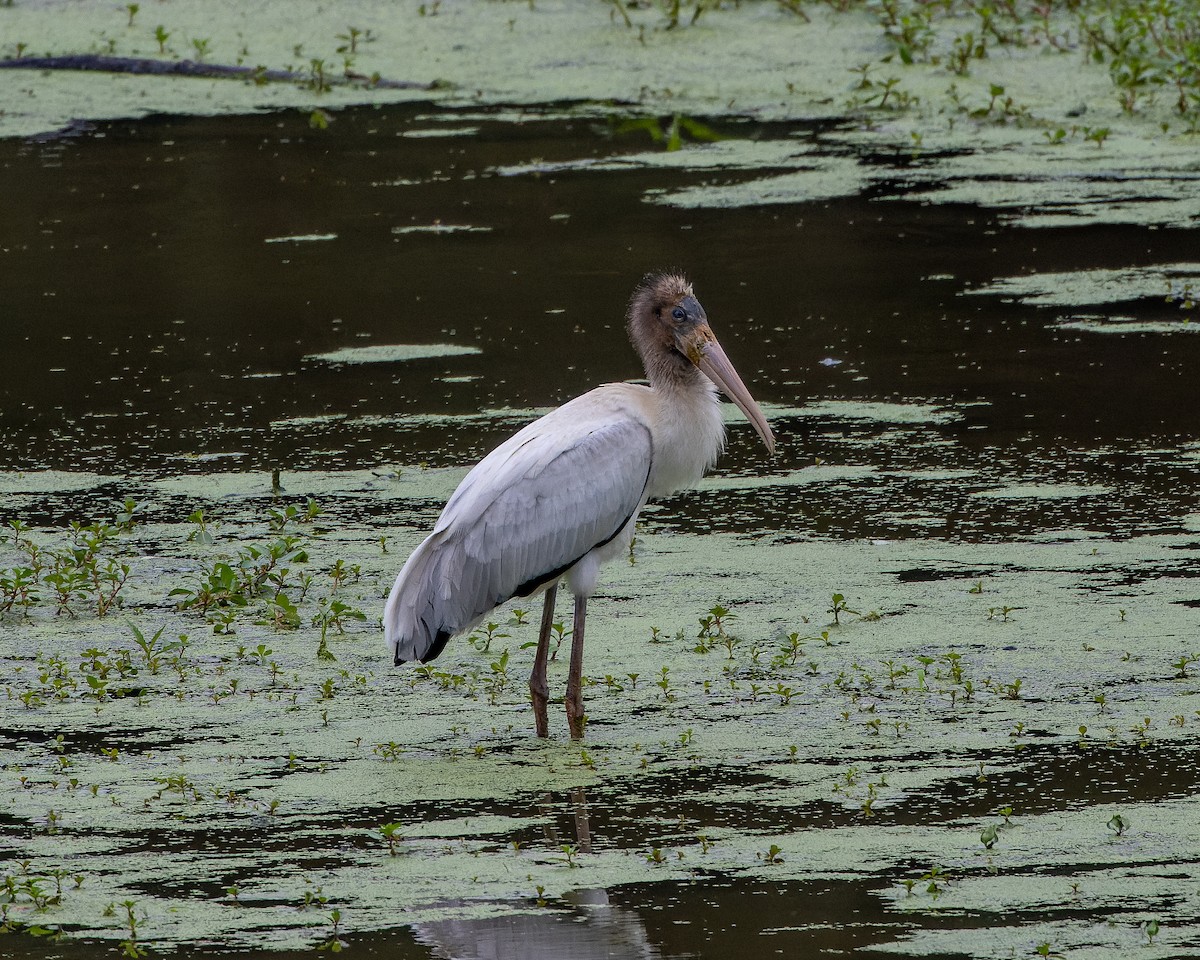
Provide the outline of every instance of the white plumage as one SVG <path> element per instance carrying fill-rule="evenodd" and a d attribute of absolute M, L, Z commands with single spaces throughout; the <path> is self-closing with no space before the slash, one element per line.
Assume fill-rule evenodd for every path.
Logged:
<path fill-rule="evenodd" d="M 628 315 L 631 338 L 643 359 L 651 386 L 609 383 L 575 399 L 530 424 L 490 453 L 471 470 L 447 503 L 428 538 L 410 555 L 391 592 L 384 613 L 385 638 L 395 662 L 434 659 L 451 637 L 470 628 L 511 597 L 546 592 L 546 606 L 531 685 L 539 735 L 546 735 L 546 654 L 557 583 L 565 577 L 577 600 L 567 704 L 573 736 L 582 736 L 583 719 L 579 680 L 586 599 L 595 591 L 600 564 L 628 550 L 638 513 L 649 497 L 660 496 L 694 483 L 716 461 L 725 439 L 715 383 L 744 411 L 771 450 L 774 444 L 768 425 L 721 349 L 687 281 L 675 274 L 649 276 L 634 292 Z"/>
<path fill-rule="evenodd" d="M 429 537 L 414 552 L 396 582 L 387 606 L 386 631 L 397 660 L 424 660 L 437 654 L 437 637 L 466 631 L 495 607 L 513 597 L 532 594 L 557 579 L 598 545 L 616 540 L 644 502 L 652 451 L 651 431 L 615 385 L 582 396 L 529 425 L 487 455 L 462 482 L 445 507 Z"/>

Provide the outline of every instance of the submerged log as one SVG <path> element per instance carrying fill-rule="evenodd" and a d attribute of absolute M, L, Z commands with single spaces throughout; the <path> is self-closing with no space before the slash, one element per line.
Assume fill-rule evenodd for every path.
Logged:
<path fill-rule="evenodd" d="M 316 72 L 307 73 L 241 65 L 213 64 L 190 60 L 169 61 L 152 58 L 128 57 L 94 54 L 74 54 L 70 55 L 36 57 L 22 57 L 0 60 L 0 69 L 59 70 L 88 71 L 142 75 L 186 76 L 216 79 L 244 79 L 259 83 L 271 82 L 318 83 L 324 86 L 360 86 L 366 89 L 434 89 L 435 84 L 385 79 L 376 74 L 370 76 L 348 72 L 340 76 Z"/>

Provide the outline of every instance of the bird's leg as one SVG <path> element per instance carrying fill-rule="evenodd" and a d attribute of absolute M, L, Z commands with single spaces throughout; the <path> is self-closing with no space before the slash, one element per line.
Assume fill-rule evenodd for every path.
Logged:
<path fill-rule="evenodd" d="M 557 584 L 553 584 L 546 590 L 543 613 L 535 659 L 535 663 L 529 679 L 529 685 L 534 712 L 537 736 L 544 738 L 549 736 L 547 711 L 548 695 L 547 664 L 549 648 L 549 635 L 552 627 L 557 589 Z"/>
<path fill-rule="evenodd" d="M 576 595 L 575 600 L 571 655 L 565 704 L 572 739 L 583 739 L 585 719 L 581 683 L 584 633 L 587 600 L 585 596 Z"/>

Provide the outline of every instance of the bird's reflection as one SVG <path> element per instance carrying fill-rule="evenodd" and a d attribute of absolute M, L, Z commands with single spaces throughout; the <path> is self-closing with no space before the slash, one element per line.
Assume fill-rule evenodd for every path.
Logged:
<path fill-rule="evenodd" d="M 583 787 L 579 786 L 568 791 L 568 805 L 574 820 L 575 830 L 574 845 L 580 853 L 591 853 L 591 834 L 586 795 Z M 564 843 L 555 825 L 554 818 L 557 806 L 553 794 L 547 791 L 538 807 L 545 818 L 544 832 L 546 839 L 551 845 L 558 846 Z"/>
<path fill-rule="evenodd" d="M 531 910 L 528 901 L 513 902 L 511 915 L 437 921 L 418 925 L 414 932 L 417 939 L 431 948 L 434 956 L 448 960 L 661 960 L 663 955 L 649 940 L 645 925 L 637 912 L 611 904 L 604 888 L 577 889 L 564 894 L 561 901 L 571 905 L 569 910 L 538 908 Z M 581 854 L 592 851 L 592 839 L 586 794 L 581 786 L 567 792 L 566 801 L 574 823 L 574 837 L 568 837 L 555 826 L 554 816 L 561 809 L 554 795 L 547 792 L 537 807 L 546 819 L 544 831 L 547 842 L 555 847 L 571 843 Z M 449 901 L 446 906 L 475 906 L 465 901 Z"/>

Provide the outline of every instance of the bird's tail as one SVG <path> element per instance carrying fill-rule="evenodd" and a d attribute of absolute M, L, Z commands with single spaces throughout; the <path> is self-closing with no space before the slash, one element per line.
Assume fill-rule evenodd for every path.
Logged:
<path fill-rule="evenodd" d="M 458 631 L 443 623 L 438 610 L 444 610 L 448 597 L 440 596 L 449 584 L 441 569 L 443 560 L 427 540 L 414 551 L 400 572 L 389 596 L 383 616 L 385 642 L 396 664 L 414 660 L 425 662 L 435 659 L 442 651 L 450 637 Z"/>

